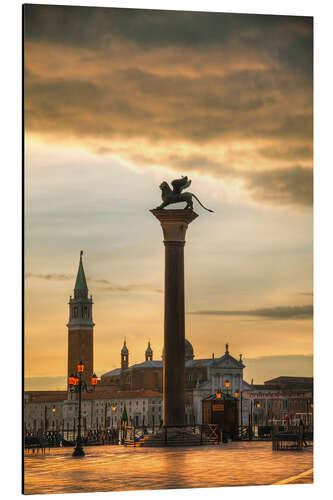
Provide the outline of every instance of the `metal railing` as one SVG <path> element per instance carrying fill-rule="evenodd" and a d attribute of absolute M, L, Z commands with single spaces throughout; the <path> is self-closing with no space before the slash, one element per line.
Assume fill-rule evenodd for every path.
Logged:
<path fill-rule="evenodd" d="M 125 425 L 122 429 L 122 443 L 126 446 L 134 446 L 141 443 L 146 439 L 153 439 L 158 442 L 167 446 L 176 442 L 178 445 L 189 443 L 192 439 L 193 444 L 215 444 L 221 441 L 222 437 L 217 424 L 204 424 L 200 425 L 188 425 L 162 426 L 156 431 L 147 428 L 137 427 L 130 425 Z"/>
<path fill-rule="evenodd" d="M 264 440 L 271 441 L 274 434 L 279 432 L 284 433 L 288 432 L 291 433 L 300 433 L 300 426 L 292 424 L 287 422 L 283 423 L 267 425 L 257 425 L 239 426 L 237 440 Z M 313 428 L 312 424 L 308 425 L 303 425 L 302 431 L 309 440 L 313 440 Z"/>

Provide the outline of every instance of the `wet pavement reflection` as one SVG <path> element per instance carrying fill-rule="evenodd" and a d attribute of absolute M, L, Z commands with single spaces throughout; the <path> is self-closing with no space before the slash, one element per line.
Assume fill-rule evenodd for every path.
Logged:
<path fill-rule="evenodd" d="M 86 456 L 82 458 L 71 458 L 72 448 L 54 448 L 44 454 L 25 453 L 24 461 L 25 471 L 25 494 L 38 494 L 109 491 L 146 490 L 209 487 L 244 485 L 258 485 L 271 484 L 313 468 L 313 458 L 312 447 L 291 451 L 273 452 L 271 442 L 232 442 L 221 446 L 207 446 L 183 448 L 134 448 L 114 445 L 90 447 L 85 448 Z"/>

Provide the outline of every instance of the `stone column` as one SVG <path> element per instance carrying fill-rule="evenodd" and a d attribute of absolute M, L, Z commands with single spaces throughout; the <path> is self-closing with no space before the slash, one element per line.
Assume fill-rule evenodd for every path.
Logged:
<path fill-rule="evenodd" d="M 163 424 L 167 426 L 185 425 L 185 319 L 184 296 L 184 254 L 185 236 L 188 224 L 199 216 L 191 210 L 167 210 L 155 209 L 150 211 L 160 221 L 163 231 L 165 250 L 165 293 L 164 330 L 164 353 L 163 376 L 163 401 L 164 405 Z"/>

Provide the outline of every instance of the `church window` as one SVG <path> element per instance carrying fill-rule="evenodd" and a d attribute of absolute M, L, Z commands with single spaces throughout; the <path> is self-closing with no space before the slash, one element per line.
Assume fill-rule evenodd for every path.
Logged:
<path fill-rule="evenodd" d="M 83 318 L 88 319 L 89 315 L 88 314 L 88 307 L 86 306 L 84 306 L 83 311 Z"/>
<path fill-rule="evenodd" d="M 74 307 L 73 310 L 73 317 L 76 318 L 78 317 L 78 307 Z"/>

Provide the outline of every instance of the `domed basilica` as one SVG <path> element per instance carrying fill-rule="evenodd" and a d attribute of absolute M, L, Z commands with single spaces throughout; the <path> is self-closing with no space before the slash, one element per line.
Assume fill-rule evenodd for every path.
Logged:
<path fill-rule="evenodd" d="M 237 360 L 230 355 L 227 343 L 224 355 L 220 357 L 215 357 L 213 353 L 211 358 L 195 359 L 194 350 L 192 344 L 185 338 L 185 384 L 188 391 L 204 389 L 208 390 L 208 392 L 223 388 L 227 379 L 230 384 L 230 390 L 235 392 L 240 390 L 242 385 L 244 385 L 243 376 L 243 368 L 245 367 L 242 361 L 242 356 Z M 145 361 L 132 365 L 129 364 L 129 351 L 125 341 L 120 353 L 120 367 L 103 374 L 100 385 L 106 387 L 118 390 L 143 390 L 148 389 L 160 392 L 163 392 L 163 352 L 161 360 L 154 360 L 152 347 L 149 341 L 145 354 Z"/>

